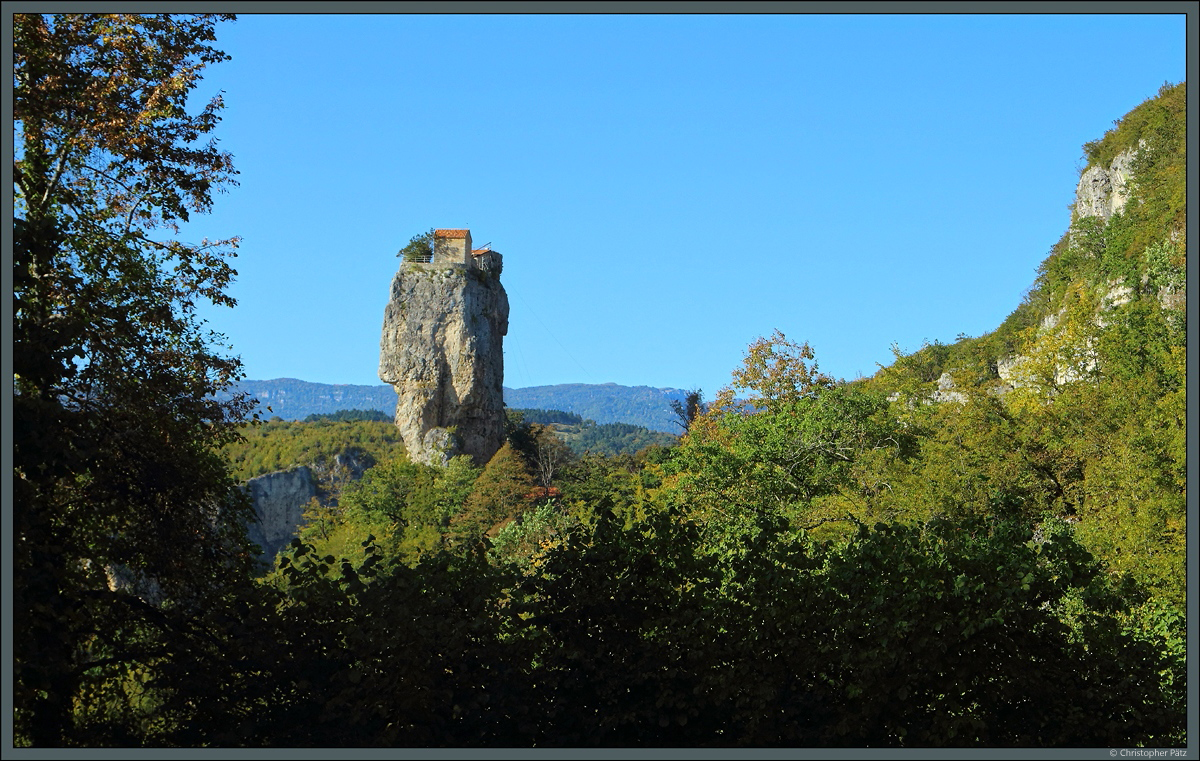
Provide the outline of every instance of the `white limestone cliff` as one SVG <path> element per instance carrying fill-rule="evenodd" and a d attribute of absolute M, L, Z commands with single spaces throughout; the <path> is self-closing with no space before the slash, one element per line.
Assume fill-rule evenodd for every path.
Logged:
<path fill-rule="evenodd" d="M 1105 221 L 1123 210 L 1128 200 L 1130 191 L 1129 184 L 1132 174 L 1131 167 L 1136 153 L 1135 149 L 1130 148 L 1117 155 L 1107 168 L 1099 166 L 1093 166 L 1084 171 L 1078 183 L 1074 209 L 1076 218 L 1095 216 L 1101 218 Z"/>

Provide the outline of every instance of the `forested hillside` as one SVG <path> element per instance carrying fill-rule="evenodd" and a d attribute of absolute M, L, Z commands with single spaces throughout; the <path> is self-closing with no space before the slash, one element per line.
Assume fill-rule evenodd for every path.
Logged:
<path fill-rule="evenodd" d="M 1071 225 L 1039 268 L 1038 277 L 1017 309 L 992 333 L 946 345 L 930 345 L 882 370 L 863 387 L 898 396 L 898 415 L 918 438 L 918 454 L 902 467 L 870 476 L 889 485 L 872 502 L 878 515 L 961 512 L 1004 515 L 1031 522 L 1050 514 L 1071 522 L 1081 540 L 1115 571 L 1124 571 L 1174 603 L 1183 603 L 1186 517 L 1186 370 L 1185 83 L 1167 87 L 1125 117 L 1102 138 L 1086 145 L 1085 180 L 1125 152 L 1131 172 L 1123 208 L 1107 217 L 1076 208 Z M 960 403 L 924 405 L 940 380 L 945 393 L 962 395 Z"/>
<path fill-rule="evenodd" d="M 355 420 L 342 421 L 319 419 L 305 422 L 271 421 L 244 428 L 242 440 L 226 444 L 222 451 L 238 479 L 246 479 L 299 465 L 331 463 L 339 452 L 352 448 L 363 451 L 377 461 L 404 455 L 405 449 L 396 426 L 390 422 Z"/>
<path fill-rule="evenodd" d="M 639 386 L 633 387 L 608 383 L 604 384 L 564 384 L 513 389 L 505 388 L 505 402 L 509 407 L 524 408 L 557 409 L 575 413 L 598 423 L 624 423 L 669 433 L 679 433 L 671 406 L 672 401 L 682 400 L 687 392 L 680 389 Z"/>
<path fill-rule="evenodd" d="M 338 453 L 351 449 L 361 450 L 377 462 L 404 455 L 405 449 L 397 428 L 391 421 L 378 420 L 383 414 L 375 411 L 341 410 L 327 415 L 313 415 L 305 421 L 272 420 L 244 427 L 241 440 L 226 445 L 222 451 L 238 478 L 246 479 L 300 465 L 331 463 Z M 539 425 L 565 442 L 574 454 L 633 455 L 649 446 L 670 447 L 677 443 L 678 437 L 627 424 L 601 424 L 583 420 L 577 415 L 555 410 L 511 410 L 510 415 L 518 415 L 523 422 Z"/>
<path fill-rule="evenodd" d="M 679 441 L 677 436 L 626 423 L 613 423 L 599 424 L 592 420 L 585 420 L 578 414 L 557 410 L 521 409 L 509 409 L 508 415 L 525 423 L 536 424 L 548 427 L 569 446 L 576 455 L 592 454 L 611 455 L 633 455 L 648 447 L 671 447 Z"/>
<path fill-rule="evenodd" d="M 217 16 L 14 15 L 19 139 L 15 346 L 13 734 L 18 747 L 718 747 L 1187 747 L 1185 564 L 1185 84 L 1167 86 L 1085 149 L 1098 193 L 1083 197 L 1024 301 L 994 333 L 901 356 L 871 379 L 850 383 L 822 374 L 814 347 L 776 332 L 755 342 L 711 404 L 658 394 L 685 432 L 674 446 L 645 446 L 630 454 L 577 453 L 555 429 L 587 425 L 511 413 L 503 447 L 482 468 L 460 455 L 441 468 L 409 462 L 390 424 L 357 412 L 311 422 L 244 423 L 250 399 L 215 395 L 239 377 L 238 361 L 213 353 L 192 311 L 197 299 L 229 304 L 227 247 L 158 246 L 147 231 L 207 210 L 210 191 L 232 180 L 230 156 L 185 145 L 217 123 L 219 98 L 194 118 L 184 109 L 198 69 L 225 56 L 211 47 Z M 239 478 L 297 457 L 325 458 L 350 442 L 375 462 L 357 481 L 330 480 L 331 494 L 269 571 L 255 569 Z"/>
<path fill-rule="evenodd" d="M 560 425 L 556 426 L 556 431 L 572 449 L 577 454 L 589 453 L 606 455 L 635 454 L 648 446 L 669 447 L 677 444 L 677 437 L 667 433 L 649 430 L 643 427 L 624 423 L 614 423 L 598 424 L 588 420 L 585 424 L 572 426 Z"/>

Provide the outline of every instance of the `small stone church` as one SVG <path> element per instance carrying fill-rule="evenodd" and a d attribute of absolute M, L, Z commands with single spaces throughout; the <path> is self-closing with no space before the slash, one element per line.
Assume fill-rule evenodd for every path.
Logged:
<path fill-rule="evenodd" d="M 490 243 L 479 249 L 473 249 L 470 229 L 434 229 L 432 253 L 424 262 L 419 261 L 411 263 L 472 268 L 499 274 L 502 264 L 501 255 L 490 248 Z"/>

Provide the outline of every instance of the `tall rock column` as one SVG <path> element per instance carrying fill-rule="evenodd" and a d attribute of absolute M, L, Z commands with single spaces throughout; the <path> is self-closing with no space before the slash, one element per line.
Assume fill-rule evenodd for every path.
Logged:
<path fill-rule="evenodd" d="M 484 465 L 504 443 L 503 366 L 503 337 L 508 331 L 509 300 L 500 281 L 501 257 L 492 250 L 471 251 L 469 230 L 437 230 L 438 237 L 463 233 L 465 249 L 435 245 L 429 262 L 405 261 L 392 281 L 390 299 L 386 307 L 381 342 L 379 378 L 394 387 L 398 396 L 395 420 L 413 462 L 443 464 L 455 454 L 469 454 L 477 465 Z"/>

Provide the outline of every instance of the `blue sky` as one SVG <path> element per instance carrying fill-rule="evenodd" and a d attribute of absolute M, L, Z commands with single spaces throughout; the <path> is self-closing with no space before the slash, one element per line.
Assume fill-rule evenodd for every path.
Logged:
<path fill-rule="evenodd" d="M 1066 228 L 1085 142 L 1098 138 L 1129 110 L 1185 75 L 1185 24 L 1183 15 L 304 15 L 248 15 L 218 27 L 218 43 L 234 60 L 209 68 L 195 95 L 197 104 L 224 89 L 227 108 L 216 136 L 234 156 L 241 182 L 184 231 L 187 238 L 242 236 L 234 308 L 205 311 L 211 327 L 225 334 L 252 380 L 291 377 L 326 383 L 376 384 L 381 322 L 400 247 L 430 227 L 464 227 L 502 253 L 512 316 L 505 344 L 506 386 L 517 387 L 577 382 L 703 388 L 710 398 L 740 363 L 748 343 L 777 329 L 814 347 L 822 371 L 852 379 L 890 361 L 893 342 L 905 350 L 992 330 L 1016 307 L 1052 244 Z"/>

